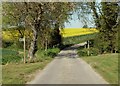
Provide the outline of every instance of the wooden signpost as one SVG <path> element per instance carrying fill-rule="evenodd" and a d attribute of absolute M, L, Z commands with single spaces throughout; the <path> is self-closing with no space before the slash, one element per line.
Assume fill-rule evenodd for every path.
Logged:
<path fill-rule="evenodd" d="M 87 41 L 88 47 L 87 45 L 88 51 L 87 53 L 89 57 L 90 54 L 90 52 L 89 49 L 90 47 L 89 42 L 90 44 L 89 40 Z"/>
<path fill-rule="evenodd" d="M 24 38 L 20 38 L 19 41 L 23 41 L 24 43 L 23 47 L 24 47 L 24 63 L 26 63 L 26 58 L 25 60 L 26 56 L 26 52 L 25 51 L 26 51 L 25 46 L 26 46 L 25 41 L 25 35 Z"/>

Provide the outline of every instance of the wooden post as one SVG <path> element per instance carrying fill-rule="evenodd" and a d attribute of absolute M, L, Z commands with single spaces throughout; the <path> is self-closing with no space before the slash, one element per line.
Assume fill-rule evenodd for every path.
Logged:
<path fill-rule="evenodd" d="M 47 42 L 47 38 L 44 40 L 46 40 L 45 45 L 45 51 L 47 51 L 47 45 L 48 47 Z"/>
<path fill-rule="evenodd" d="M 87 42 L 85 42 L 84 47 L 86 50 L 87 46 Z"/>
<path fill-rule="evenodd" d="M 89 39 L 88 41 L 88 57 L 89 55 Z"/>
<path fill-rule="evenodd" d="M 25 60 L 26 56 L 26 54 L 25 50 L 26 52 L 25 45 L 25 35 L 24 38 L 24 63 L 26 63 L 26 58 Z"/>
<path fill-rule="evenodd" d="M 84 46 L 85 50 L 86 48 L 86 43 Z"/>

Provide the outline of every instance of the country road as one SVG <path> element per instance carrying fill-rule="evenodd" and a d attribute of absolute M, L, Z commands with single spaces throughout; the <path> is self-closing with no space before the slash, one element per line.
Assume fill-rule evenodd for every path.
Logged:
<path fill-rule="evenodd" d="M 54 60 L 45 67 L 41 72 L 37 74 L 35 78 L 30 82 L 26 83 L 29 84 L 107 84 L 107 82 L 97 73 L 84 61 L 80 58 L 76 58 L 78 57 L 76 49 L 80 46 L 82 46 L 85 44 L 83 43 L 79 44 L 78 44 L 67 48 L 63 50 L 56 56 Z"/>

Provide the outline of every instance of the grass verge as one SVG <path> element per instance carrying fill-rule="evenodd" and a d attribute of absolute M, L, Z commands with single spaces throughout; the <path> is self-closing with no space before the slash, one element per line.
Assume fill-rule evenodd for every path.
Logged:
<path fill-rule="evenodd" d="M 94 56 L 86 57 L 82 57 L 82 59 L 83 59 L 95 69 L 95 71 L 96 71 L 107 81 L 111 84 L 118 84 L 118 54 L 106 54 L 104 55 Z"/>
<path fill-rule="evenodd" d="M 36 53 L 36 57 L 34 63 L 30 63 L 22 64 L 23 63 L 22 60 L 23 54 L 21 54 L 21 57 L 19 54 L 17 50 L 13 50 L 9 49 L 5 48 L 7 49 L 1 49 L 2 51 L 2 60 L 3 62 L 1 63 L 5 63 L 2 66 L 2 84 L 24 84 L 29 81 L 33 78 L 33 76 L 37 70 L 42 70 L 47 64 L 48 63 L 54 58 L 52 57 L 55 57 L 60 50 L 59 48 L 55 48 L 47 49 L 46 51 L 44 50 L 38 50 Z"/>
<path fill-rule="evenodd" d="M 90 40 L 95 39 L 95 37 L 96 37 L 98 33 L 93 33 L 91 34 L 82 35 L 78 36 L 68 37 L 64 37 L 63 40 L 63 44 L 65 45 L 76 44 L 84 42 Z M 73 42 L 73 40 L 74 40 L 74 41 Z"/>
<path fill-rule="evenodd" d="M 38 70 L 41 70 L 53 59 L 51 58 L 48 59 L 42 62 L 31 63 L 21 64 L 12 64 L 14 63 L 7 65 L 3 65 L 2 68 L 3 68 L 2 71 L 2 76 L 3 74 L 2 79 L 3 79 L 2 82 L 4 84 L 24 84 L 28 81 L 29 81 L 34 77 L 30 75 L 34 73 Z"/>

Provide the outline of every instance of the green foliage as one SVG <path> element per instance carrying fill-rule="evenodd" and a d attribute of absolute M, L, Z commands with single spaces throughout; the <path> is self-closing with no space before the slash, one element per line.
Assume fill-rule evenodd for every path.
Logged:
<path fill-rule="evenodd" d="M 86 24 L 81 28 L 88 28 L 87 24 Z"/>
<path fill-rule="evenodd" d="M 119 35 L 120 31 L 120 23 L 118 27 L 118 28 L 117 41 L 117 47 L 118 45 L 117 49 L 118 47 L 118 51 L 120 54 L 120 33 Z"/>
<path fill-rule="evenodd" d="M 36 53 L 36 57 L 35 61 L 40 62 L 42 62 L 48 59 L 50 59 L 54 57 L 59 53 L 60 49 L 58 48 L 50 48 L 45 51 L 44 49 L 39 49 Z"/>
<path fill-rule="evenodd" d="M 118 15 L 118 11 L 119 13 L 118 9 L 119 7 L 117 3 L 118 2 L 101 2 L 100 4 L 93 2 L 92 1 L 90 5 L 92 10 L 93 11 L 95 24 L 98 30 L 99 30 L 99 34 L 96 38 L 94 44 L 96 46 L 93 46 L 99 49 L 101 53 L 107 53 L 105 52 L 111 53 L 118 52 L 118 45 L 117 41 L 118 42 L 117 38 L 118 30 L 116 27 L 119 25 L 117 25 Z M 97 10 L 97 8 L 99 10 L 99 14 Z"/>
<path fill-rule="evenodd" d="M 40 46 L 46 49 L 50 46 L 50 47 L 54 47 L 53 46 L 61 43 L 61 36 L 58 29 L 63 27 L 65 22 L 67 22 L 71 15 L 69 14 L 76 8 L 76 4 L 74 3 L 63 3 L 65 2 L 59 3 L 43 3 L 45 2 L 39 3 L 31 3 L 33 2 L 27 3 L 28 2 L 20 3 L 14 3 L 4 2 L 3 9 L 4 16 L 3 21 L 4 23 L 2 24 L 9 24 L 5 26 L 9 26 L 26 27 L 23 29 L 27 29 L 28 28 L 32 30 L 33 37 L 31 37 L 31 44 L 29 49 L 30 49 L 28 54 L 29 57 L 33 58 L 35 53 L 36 53 L 37 41 L 38 36 L 41 36 L 38 38 L 42 38 L 40 42 L 38 44 L 40 43 L 41 44 Z M 49 34 L 49 29 L 54 29 L 52 33 L 51 31 Z M 21 31 L 16 28 L 19 32 Z M 21 35 L 24 36 L 24 35 L 25 34 Z M 16 44 L 19 45 L 19 43 Z M 29 42 L 28 44 L 30 44 Z"/>
<path fill-rule="evenodd" d="M 104 35 L 103 37 L 104 34 L 99 33 L 96 37 L 96 39 L 94 41 L 94 47 L 98 48 L 101 54 L 107 51 L 107 47 L 109 46 L 108 43 L 107 39 L 106 41 L 102 39 L 104 39 Z"/>
<path fill-rule="evenodd" d="M 36 56 L 37 58 L 41 58 L 52 57 L 56 56 L 60 50 L 59 48 L 50 48 L 46 50 L 46 51 L 42 49 L 41 51 L 41 49 L 37 51 Z"/>
<path fill-rule="evenodd" d="M 0 52 L 2 52 L 2 62 L 3 66 L 4 64 L 13 62 L 16 63 L 22 61 L 22 58 L 17 51 L 13 50 L 5 49 L 0 49 Z"/>
<path fill-rule="evenodd" d="M 57 47 L 61 44 L 62 40 L 61 33 L 60 35 L 59 29 L 50 29 L 43 31 L 43 32 L 40 36 L 39 38 L 38 36 L 38 44 L 39 48 L 44 49 L 52 48 L 53 47 Z M 59 27 L 58 26 L 58 28 L 59 28 Z"/>
<path fill-rule="evenodd" d="M 97 56 L 99 54 L 99 50 L 96 48 L 90 48 L 90 56 Z"/>
<path fill-rule="evenodd" d="M 17 41 L 15 42 L 13 42 L 15 43 L 8 48 L 19 49 L 23 49 L 23 44 L 24 46 L 23 42 Z"/>
<path fill-rule="evenodd" d="M 46 49 L 48 50 L 44 52 L 45 57 L 46 56 L 49 56 L 53 58 L 54 57 L 57 55 L 60 50 L 58 48 L 55 48 L 51 49 Z"/>
<path fill-rule="evenodd" d="M 0 52 L 2 52 L 2 63 L 3 65 L 7 63 L 21 63 L 23 60 L 23 50 L 19 49 L 16 49 L 7 48 L 3 49 L 0 49 Z M 58 48 L 51 48 L 47 49 L 45 52 L 45 50 L 41 50 L 41 49 L 37 51 L 36 56 L 35 62 L 42 62 L 46 60 L 50 59 L 54 57 L 59 53 L 60 49 Z M 27 57 L 27 53 L 28 53 L 26 50 L 26 61 L 28 59 Z"/>
<path fill-rule="evenodd" d="M 100 34 L 98 35 L 99 37 L 95 40 L 98 40 L 98 45 L 97 45 L 98 47 L 101 51 L 101 53 L 105 52 L 114 53 L 116 50 L 117 52 L 117 43 L 115 43 L 119 41 L 117 41 L 117 37 L 116 37 L 118 29 L 115 27 L 113 26 L 116 26 L 117 22 L 118 12 L 118 7 L 117 2 L 101 2 L 102 7 L 101 12 L 102 12 L 100 17 L 100 21 L 99 19 L 101 26 L 102 27 L 98 29 L 100 29 Z"/>
<path fill-rule="evenodd" d="M 94 34 L 80 35 L 82 36 L 69 37 L 63 38 L 63 44 L 66 45 L 72 44 L 76 44 L 90 40 L 95 39 L 95 38 L 98 33 L 94 33 Z M 73 42 L 73 40 L 74 40 L 74 41 Z"/>
<path fill-rule="evenodd" d="M 88 50 L 89 52 L 89 56 L 97 56 L 99 54 L 99 50 L 96 48 L 92 48 L 86 49 L 88 48 L 80 49 L 82 48 L 78 49 L 78 54 L 80 57 L 87 56 L 88 56 Z"/>
<path fill-rule="evenodd" d="M 80 57 L 87 56 L 88 56 L 87 53 L 87 49 L 81 49 L 83 50 L 78 50 L 78 54 Z"/>
<path fill-rule="evenodd" d="M 61 44 L 58 46 L 60 50 L 63 50 L 64 48 L 72 46 L 74 44 Z"/>
<path fill-rule="evenodd" d="M 2 47 L 5 48 L 6 48 L 12 45 L 13 43 L 14 42 L 6 41 L 2 40 Z"/>
<path fill-rule="evenodd" d="M 45 60 L 44 62 L 28 63 L 24 64 L 23 63 L 19 64 L 15 64 L 3 65 L 2 68 L 2 82 L 3 86 L 10 85 L 11 86 L 15 86 L 13 85 L 18 86 L 25 86 L 26 82 L 28 82 L 32 80 L 34 76 L 34 74 L 40 70 L 41 70 L 53 59 L 47 59 L 49 60 Z"/>
<path fill-rule="evenodd" d="M 51 36 L 52 40 L 51 38 L 51 44 L 49 44 L 53 47 L 55 45 L 60 45 L 62 42 L 62 37 L 60 33 L 59 26 L 57 27 L 52 31 Z"/>

